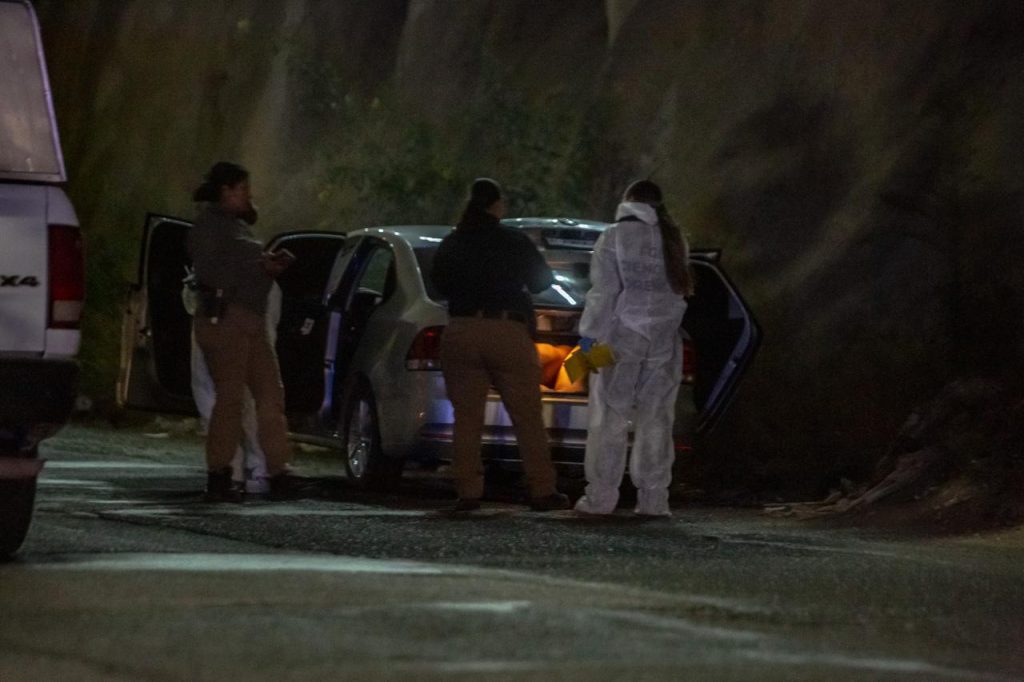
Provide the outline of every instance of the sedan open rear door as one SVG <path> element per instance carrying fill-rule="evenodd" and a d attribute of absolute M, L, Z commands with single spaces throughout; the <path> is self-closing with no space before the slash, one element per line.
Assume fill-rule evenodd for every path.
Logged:
<path fill-rule="evenodd" d="M 137 282 L 132 286 L 122 324 L 122 340 L 117 395 L 118 403 L 128 408 L 188 414 L 196 414 L 190 385 L 191 329 L 192 321 L 182 302 L 181 293 L 187 266 L 191 264 L 185 241 L 192 222 L 176 218 L 150 214 L 145 220 Z"/>

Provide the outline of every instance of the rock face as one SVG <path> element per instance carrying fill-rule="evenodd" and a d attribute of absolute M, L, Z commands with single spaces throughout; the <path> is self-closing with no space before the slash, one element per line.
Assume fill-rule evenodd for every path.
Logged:
<path fill-rule="evenodd" d="M 493 174 L 509 188 L 514 212 L 607 217 L 624 185 L 647 174 L 664 186 L 668 205 L 696 245 L 722 246 L 726 266 L 761 319 L 766 344 L 708 453 L 727 478 L 756 461 L 779 485 L 866 468 L 914 404 L 959 374 L 1022 372 L 1024 312 L 1024 193 L 1024 4 L 1008 1 L 915 3 L 786 1 L 566 0 L 377 0 L 373 3 L 249 0 L 214 3 L 82 0 L 38 0 L 75 202 L 90 237 L 92 291 L 87 375 L 95 388 L 112 382 L 105 331 L 118 322 L 117 294 L 133 272 L 138 230 L 146 210 L 189 214 L 189 191 L 212 161 L 231 157 L 252 168 L 266 232 L 309 227 L 345 230 L 369 223 L 450 221 L 468 179 Z"/>

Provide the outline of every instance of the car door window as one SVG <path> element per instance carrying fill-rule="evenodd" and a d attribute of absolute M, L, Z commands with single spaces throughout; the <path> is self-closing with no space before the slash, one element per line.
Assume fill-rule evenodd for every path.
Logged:
<path fill-rule="evenodd" d="M 342 281 L 346 280 L 351 281 L 351 276 L 345 277 L 346 273 L 353 268 L 354 256 L 358 245 L 364 240 L 361 236 L 346 238 L 334 261 L 327 283 L 324 294 L 324 303 L 333 308 L 339 306 L 339 297 L 345 295 L 341 290 Z"/>
<path fill-rule="evenodd" d="M 389 298 L 395 287 L 395 275 L 394 256 L 390 247 L 382 244 L 374 247 L 365 260 L 365 264 L 357 281 L 354 293 L 350 302 L 347 315 L 350 330 L 358 335 L 374 310 Z"/>
<path fill-rule="evenodd" d="M 359 243 L 349 259 L 337 289 L 331 296 L 331 305 L 336 326 L 337 342 L 329 342 L 326 358 L 331 365 L 329 371 L 332 376 L 345 377 L 349 363 L 357 349 L 366 327 L 374 311 L 390 297 L 395 288 L 395 268 L 393 251 L 386 243 L 375 239 L 364 239 Z"/>
<path fill-rule="evenodd" d="M 380 298 L 380 302 L 388 298 L 394 287 L 394 256 L 390 248 L 382 246 L 375 249 L 371 254 L 358 284 L 359 291 L 376 293 Z"/>

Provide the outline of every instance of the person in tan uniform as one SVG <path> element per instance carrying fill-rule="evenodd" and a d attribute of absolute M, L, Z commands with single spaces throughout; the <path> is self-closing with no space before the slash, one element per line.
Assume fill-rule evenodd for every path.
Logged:
<path fill-rule="evenodd" d="M 473 182 L 468 203 L 456 228 L 441 242 L 433 263 L 432 278 L 440 293 L 447 298 L 450 320 L 442 338 L 441 361 L 447 391 L 454 410 L 453 471 L 458 498 L 452 511 L 463 512 L 479 509 L 485 483 L 480 450 L 487 395 L 492 384 L 497 388 L 514 427 L 531 500 L 530 507 L 540 512 L 566 508 L 570 505 L 567 497 L 556 490 L 556 474 L 551 461 L 546 429 L 543 424 L 540 393 L 541 369 L 530 331 L 533 323 L 532 303 L 528 291 L 538 293 L 552 284 L 554 275 L 527 235 L 498 223 L 505 210 L 499 184 L 485 177 Z"/>
<path fill-rule="evenodd" d="M 215 400 L 210 417 L 206 444 L 207 476 L 207 498 L 211 501 L 239 501 L 242 495 L 232 481 L 232 460 L 243 436 L 242 417 L 246 386 L 254 399 L 259 443 L 265 451 L 271 498 L 283 498 L 293 493 L 296 485 L 288 470 L 291 452 L 284 413 L 284 391 L 276 356 L 266 329 L 266 305 L 273 281 L 295 258 L 287 252 L 266 253 L 250 228 L 256 217 L 247 170 L 235 164 L 221 161 L 213 166 L 192 197 L 202 205 L 187 238 L 199 291 L 199 304 L 193 321 L 195 338 L 207 362 L 215 389 Z"/>

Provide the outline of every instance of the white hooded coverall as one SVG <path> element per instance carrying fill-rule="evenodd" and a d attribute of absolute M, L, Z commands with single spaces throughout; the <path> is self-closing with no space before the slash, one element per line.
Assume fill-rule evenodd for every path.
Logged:
<path fill-rule="evenodd" d="M 627 457 L 629 420 L 634 420 L 634 437 L 628 472 L 638 492 L 636 514 L 669 516 L 668 492 L 674 457 L 672 431 L 676 398 L 682 378 L 682 341 L 680 325 L 687 306 L 685 298 L 673 291 L 666 276 L 660 230 L 655 209 L 645 203 L 625 202 L 618 206 L 615 224 L 605 230 L 596 243 L 590 267 L 591 286 L 578 330 L 583 335 L 611 345 L 617 363 L 590 377 L 588 428 L 584 466 L 587 484 L 584 496 L 576 504 L 577 511 L 607 515 L 615 510 Z M 622 220 L 630 215 L 640 220 Z"/>

